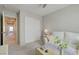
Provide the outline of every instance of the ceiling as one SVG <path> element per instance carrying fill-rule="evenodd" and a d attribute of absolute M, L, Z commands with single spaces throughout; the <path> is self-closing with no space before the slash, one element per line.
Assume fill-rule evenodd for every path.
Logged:
<path fill-rule="evenodd" d="M 69 6 L 68 4 L 47 4 L 45 8 L 43 8 L 39 5 L 41 4 L 8 4 L 6 5 L 2 5 L 4 8 L 17 12 L 20 10 L 28 11 L 38 15 L 43 16 L 51 13 L 63 8 Z"/>

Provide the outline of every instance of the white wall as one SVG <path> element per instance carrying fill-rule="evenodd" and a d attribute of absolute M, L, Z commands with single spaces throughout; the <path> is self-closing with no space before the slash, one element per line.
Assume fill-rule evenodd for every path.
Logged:
<path fill-rule="evenodd" d="M 14 18 L 18 17 L 17 16 L 16 12 L 12 12 L 11 10 L 7 10 L 7 9 L 0 6 L 0 12 L 2 15 L 4 11 L 4 16 L 16 17 Z"/>
<path fill-rule="evenodd" d="M 42 21 L 42 17 L 38 15 L 36 15 L 29 12 L 27 12 L 20 10 L 20 13 L 18 14 L 19 16 L 18 17 L 19 19 L 17 19 L 17 26 L 19 26 L 18 28 L 20 29 L 17 29 L 18 31 L 17 32 L 18 33 L 18 38 L 17 39 L 19 38 L 19 43 L 20 43 L 20 45 L 25 45 L 26 43 L 29 43 L 37 40 L 39 40 L 41 35 L 40 34 L 41 34 L 41 21 Z M 8 11 L 6 9 L 4 10 L 4 9 L 3 10 L 1 8 L 0 11 L 2 13 L 2 12 L 5 12 L 3 13 L 4 14 L 4 16 L 17 17 L 17 14 L 15 12 Z M 5 33 L 5 30 L 4 30 Z M 5 26 L 4 27 L 5 28 Z M 18 24 L 19 23 L 19 24 Z M 18 40 L 17 41 L 18 41 Z"/>
<path fill-rule="evenodd" d="M 51 31 L 68 31 L 79 32 L 79 5 L 71 5 L 71 6 L 64 8 L 55 12 L 48 15 L 44 17 L 44 23 L 45 27 L 49 29 Z"/>
<path fill-rule="evenodd" d="M 17 16 L 16 12 L 14 12 L 3 10 L 4 12 L 4 16 L 7 16 L 17 18 Z"/>
<path fill-rule="evenodd" d="M 29 43 L 40 39 L 41 27 L 41 23 L 40 23 L 42 19 L 42 17 L 40 16 L 35 15 L 31 13 L 27 12 L 20 11 L 20 21 L 19 26 L 20 24 L 19 28 L 20 26 L 20 45 L 26 45 L 24 44 Z"/>
<path fill-rule="evenodd" d="M 1 6 L 0 6 L 0 13 L 1 15 L 3 11 L 3 7 Z"/>

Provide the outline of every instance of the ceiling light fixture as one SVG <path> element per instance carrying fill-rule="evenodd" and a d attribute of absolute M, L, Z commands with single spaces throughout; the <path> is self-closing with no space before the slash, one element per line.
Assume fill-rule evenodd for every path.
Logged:
<path fill-rule="evenodd" d="M 45 8 L 46 8 L 47 4 L 40 4 L 40 7 Z"/>

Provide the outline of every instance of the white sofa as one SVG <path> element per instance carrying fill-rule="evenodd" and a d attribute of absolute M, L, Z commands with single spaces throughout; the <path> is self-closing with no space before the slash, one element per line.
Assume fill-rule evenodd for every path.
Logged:
<path fill-rule="evenodd" d="M 53 34 L 52 32 L 53 36 L 58 36 L 58 38 L 62 40 L 66 40 L 68 42 L 68 46 L 70 46 L 66 49 L 63 50 L 65 51 L 64 54 L 73 55 L 71 54 L 76 54 L 76 50 L 75 45 L 74 43 L 77 41 L 79 41 L 79 33 L 73 32 L 53 32 Z M 52 49 L 53 47 L 56 51 L 55 47 L 56 49 L 55 45 L 52 45 Z M 45 46 L 50 47 L 50 43 L 48 46 L 48 44 Z"/>
<path fill-rule="evenodd" d="M 62 40 L 66 40 L 70 46 L 75 47 L 74 44 L 75 42 L 79 41 L 79 33 L 75 32 L 53 32 L 54 37 L 55 36 L 57 36 Z"/>

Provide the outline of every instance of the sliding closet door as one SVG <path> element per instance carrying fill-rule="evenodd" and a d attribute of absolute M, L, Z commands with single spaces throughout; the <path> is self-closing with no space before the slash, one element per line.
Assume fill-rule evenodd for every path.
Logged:
<path fill-rule="evenodd" d="M 40 39 L 40 20 L 34 17 L 27 16 L 25 19 L 25 37 L 26 41 L 25 39 L 26 43 L 29 43 Z"/>
<path fill-rule="evenodd" d="M 3 45 L 3 22 L 2 15 L 0 15 L 0 45 Z"/>

